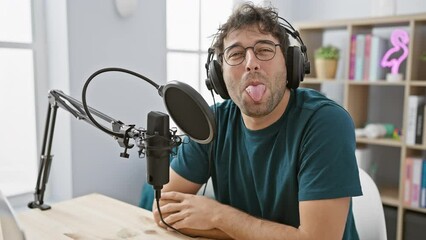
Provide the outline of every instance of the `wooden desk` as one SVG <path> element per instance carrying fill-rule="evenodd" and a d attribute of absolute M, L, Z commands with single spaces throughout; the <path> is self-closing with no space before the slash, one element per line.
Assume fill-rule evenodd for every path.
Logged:
<path fill-rule="evenodd" d="M 157 226 L 154 222 L 151 212 L 129 204 L 98 194 L 91 194 L 52 205 L 52 209 L 45 211 L 41 211 L 38 209 L 31 209 L 18 214 L 18 219 L 26 235 L 27 239 L 32 240 L 117 240 L 123 239 L 130 240 L 148 239 L 150 240 L 177 239 L 191 239 L 177 233 L 167 231 Z"/>

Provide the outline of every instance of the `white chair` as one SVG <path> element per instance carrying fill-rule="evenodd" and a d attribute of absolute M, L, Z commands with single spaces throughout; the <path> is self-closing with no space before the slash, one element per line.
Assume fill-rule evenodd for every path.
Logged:
<path fill-rule="evenodd" d="M 362 240 L 387 240 L 386 226 L 383 207 L 378 189 L 375 183 L 369 175 L 363 170 L 359 167 L 359 173 L 363 196 L 357 197 L 352 197 L 352 206 L 355 223 L 356 227 L 358 231 L 359 238 Z"/>
<path fill-rule="evenodd" d="M 215 199 L 214 189 L 213 188 L 212 180 L 213 179 L 209 178 L 208 182 L 202 185 L 202 186 L 198 192 L 197 194 L 199 195 L 203 195 L 203 192 L 206 184 L 207 184 L 205 194 L 204 192 L 204 196 L 214 199 Z"/>

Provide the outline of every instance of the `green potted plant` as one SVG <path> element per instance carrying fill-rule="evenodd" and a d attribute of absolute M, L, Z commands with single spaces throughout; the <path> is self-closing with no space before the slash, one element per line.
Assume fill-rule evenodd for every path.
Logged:
<path fill-rule="evenodd" d="M 417 72 L 418 76 L 418 79 L 426 79 L 426 70 L 425 72 L 426 66 L 426 51 L 423 51 L 419 58 L 419 62 L 418 73 Z"/>
<path fill-rule="evenodd" d="M 334 79 L 335 77 L 336 72 L 337 68 L 337 63 L 340 56 L 340 50 L 336 47 L 332 45 L 327 45 L 319 48 L 315 50 L 314 57 L 315 55 L 315 65 L 317 76 L 317 78 L 328 79 Z"/>
<path fill-rule="evenodd" d="M 422 62 L 426 62 L 426 52 L 423 52 L 420 57 L 420 59 Z"/>

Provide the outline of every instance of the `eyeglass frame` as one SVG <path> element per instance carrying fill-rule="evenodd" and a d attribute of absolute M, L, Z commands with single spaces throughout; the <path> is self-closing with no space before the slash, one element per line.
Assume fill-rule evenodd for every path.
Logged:
<path fill-rule="evenodd" d="M 230 66 L 237 66 L 241 64 L 246 59 L 247 51 L 248 49 L 252 49 L 254 54 L 256 58 L 257 59 L 261 61 L 268 61 L 272 60 L 275 56 L 277 51 L 276 52 L 276 47 L 279 46 L 281 47 L 281 45 L 279 42 L 278 44 L 272 41 L 268 40 L 259 40 L 261 41 L 257 41 L 253 46 L 244 47 L 240 45 L 232 45 L 224 49 L 224 50 L 222 53 L 218 54 L 218 57 L 222 59 Z M 240 62 L 236 64 L 232 64 L 228 63 L 228 62 L 224 56 L 226 51 L 229 49 L 235 48 L 236 47 L 240 47 L 244 49 L 244 55 L 241 61 L 242 62 Z M 265 59 L 261 59 L 256 55 L 258 55 L 255 51 L 255 46 L 260 43 L 269 44 L 271 44 L 271 46 L 274 46 L 274 53 L 271 58 L 264 60 Z"/>

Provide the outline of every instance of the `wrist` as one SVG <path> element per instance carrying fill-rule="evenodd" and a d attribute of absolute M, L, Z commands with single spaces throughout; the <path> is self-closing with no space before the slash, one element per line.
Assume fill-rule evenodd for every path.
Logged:
<path fill-rule="evenodd" d="M 224 204 L 218 204 L 218 206 L 214 208 L 213 214 L 211 219 L 212 223 L 216 228 L 220 228 L 220 225 L 222 225 L 224 221 L 224 217 L 229 213 L 227 213 L 229 210 L 229 206 L 228 206 Z"/>
<path fill-rule="evenodd" d="M 237 223 L 233 221 L 237 218 L 241 218 L 246 216 L 246 214 L 241 212 L 238 210 L 228 205 L 224 204 L 219 204 L 218 206 L 214 208 L 214 212 L 211 219 L 212 223 L 214 227 L 220 229 L 223 231 L 229 231 L 229 226 L 233 226 Z"/>

